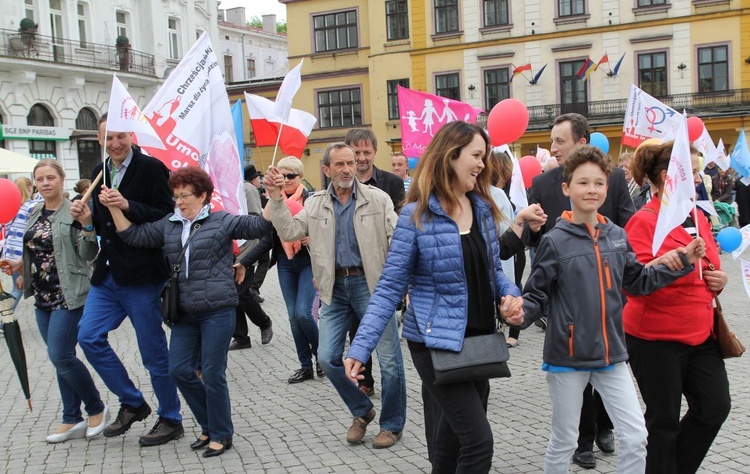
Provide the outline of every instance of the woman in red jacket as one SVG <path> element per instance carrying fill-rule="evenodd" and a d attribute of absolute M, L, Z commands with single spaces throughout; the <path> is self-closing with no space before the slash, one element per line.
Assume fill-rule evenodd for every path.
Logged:
<path fill-rule="evenodd" d="M 731 403 L 726 369 L 712 334 L 713 320 L 712 298 L 714 292 L 719 293 L 727 283 L 727 275 L 720 268 L 720 260 L 714 240 L 706 237 L 706 257 L 702 260 L 703 280 L 697 271 L 679 279 L 672 284 L 647 296 L 629 296 L 623 312 L 623 321 L 626 334 L 631 367 L 646 405 L 645 417 L 648 431 L 647 473 L 694 473 L 699 467 L 730 410 Z M 692 212 L 683 224 L 670 232 L 659 249 L 656 256 L 652 255 L 652 244 L 661 201 L 657 198 L 664 182 L 672 151 L 672 142 L 661 145 L 645 145 L 637 150 L 631 165 L 631 173 L 640 186 L 648 179 L 656 192 L 653 199 L 631 218 L 624 229 L 639 261 L 646 263 L 672 249 L 686 245 L 697 234 Z M 699 211 L 697 224 L 699 236 L 711 236 L 711 226 Z M 697 151 L 692 156 L 693 177 L 700 180 Z M 680 419 L 682 395 L 688 402 L 688 412 Z"/>

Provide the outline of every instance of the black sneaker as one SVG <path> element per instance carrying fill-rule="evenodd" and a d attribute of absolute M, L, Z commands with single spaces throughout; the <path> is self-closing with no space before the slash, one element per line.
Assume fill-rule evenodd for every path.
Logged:
<path fill-rule="evenodd" d="M 161 417 L 159 417 L 156 423 L 150 431 L 139 439 L 139 444 L 142 446 L 155 446 L 167 443 L 169 441 L 181 438 L 184 434 L 184 429 L 181 423 L 173 423 L 166 419 Z"/>
<path fill-rule="evenodd" d="M 140 407 L 134 408 L 128 405 L 122 405 L 114 422 L 105 428 L 103 433 L 105 437 L 114 437 L 119 436 L 127 432 L 131 427 L 133 423 L 144 420 L 151 414 L 151 407 L 145 402 Z"/>
<path fill-rule="evenodd" d="M 321 366 L 318 362 L 316 362 L 315 367 L 316 374 L 318 378 L 324 378 L 327 376 L 326 375 Z"/>
<path fill-rule="evenodd" d="M 234 339 L 230 344 L 228 350 L 231 351 L 244 349 L 253 347 L 252 346 L 251 341 L 250 342 L 249 338 L 247 342 L 241 342 L 236 339 Z"/>
<path fill-rule="evenodd" d="M 303 369 L 298 369 L 288 380 L 288 384 L 295 384 L 309 380 L 314 379 L 313 370 Z"/>
<path fill-rule="evenodd" d="M 273 337 L 273 332 L 272 325 L 269 324 L 268 328 L 264 329 L 261 330 L 261 341 L 262 345 L 266 345 L 266 344 L 270 343 Z"/>
<path fill-rule="evenodd" d="M 548 317 L 544 316 L 534 322 L 534 325 L 542 329 L 542 330 L 546 330 L 547 326 L 547 318 Z"/>

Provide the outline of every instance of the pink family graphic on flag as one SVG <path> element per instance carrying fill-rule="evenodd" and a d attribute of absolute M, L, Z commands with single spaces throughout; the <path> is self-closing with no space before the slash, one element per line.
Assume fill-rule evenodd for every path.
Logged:
<path fill-rule="evenodd" d="M 247 214 L 246 202 L 235 132 L 228 98 L 220 67 L 209 37 L 204 32 L 187 53 L 143 111 L 145 115 L 164 143 L 166 150 L 147 148 L 148 153 L 163 161 L 172 171 L 190 165 L 199 166 L 209 174 L 215 187 L 212 203 L 213 209 L 223 209 L 234 214 Z"/>
<path fill-rule="evenodd" d="M 402 151 L 408 158 L 418 158 L 425 150 L 438 130 L 445 124 L 459 120 L 475 123 L 478 115 L 484 111 L 462 102 L 397 86 L 398 100 L 400 115 L 402 143 Z"/>
<path fill-rule="evenodd" d="M 106 127 L 108 131 L 119 132 L 133 132 L 136 136 L 136 141 L 139 145 L 164 149 L 164 145 L 161 139 L 139 107 L 135 101 L 115 74 L 113 80 L 108 109 Z"/>
<path fill-rule="evenodd" d="M 680 114 L 637 87 L 631 84 L 623 126 L 622 145 L 634 148 L 647 139 L 652 138 L 663 138 L 666 134 L 671 133 L 677 128 L 680 118 Z"/>

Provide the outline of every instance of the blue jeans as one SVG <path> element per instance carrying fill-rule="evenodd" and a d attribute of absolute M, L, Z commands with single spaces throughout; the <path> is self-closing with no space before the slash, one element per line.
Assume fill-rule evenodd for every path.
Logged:
<path fill-rule="evenodd" d="M 346 377 L 342 360 L 346 337 L 353 318 L 361 319 L 364 315 L 370 296 L 365 276 L 336 276 L 331 304 L 322 303 L 319 320 L 319 361 L 326 374 L 354 417 L 365 416 L 373 407 L 371 399 Z M 394 316 L 387 325 L 376 348 L 382 379 L 382 409 L 380 419 L 380 429 L 395 432 L 402 432 L 406 419 L 406 398 L 405 373 L 396 319 Z"/>
<path fill-rule="evenodd" d="M 143 364 L 150 374 L 154 393 L 159 402 L 158 415 L 174 423 L 181 423 L 180 404 L 175 384 L 169 377 L 168 351 L 166 337 L 162 324 L 159 296 L 163 288 L 163 283 L 158 283 L 135 286 L 121 286 L 113 281 L 111 274 L 107 273 L 101 284 L 91 286 L 83 314 L 78 326 L 78 341 L 87 358 L 106 385 L 119 399 L 120 403 L 133 407 L 140 407 L 145 401 L 143 395 L 129 378 L 127 371 L 108 341 L 108 333 L 118 328 L 128 316 L 134 328 Z"/>
<path fill-rule="evenodd" d="M 35 309 L 37 324 L 42 338 L 47 346 L 49 358 L 56 370 L 58 383 L 63 405 L 63 424 L 76 424 L 83 421 L 82 413 L 80 408 L 82 400 L 85 405 L 86 411 L 89 416 L 96 415 L 104 411 L 104 404 L 88 370 L 81 360 L 76 357 L 77 331 L 78 324 L 83 312 L 83 308 L 72 310 L 56 310 L 50 311 Z"/>
<path fill-rule="evenodd" d="M 318 357 L 318 347 L 319 333 L 317 324 L 312 315 L 312 306 L 315 296 L 312 268 L 309 259 L 302 259 L 295 258 L 288 260 L 285 255 L 280 254 L 277 261 L 278 275 L 280 285 L 287 309 L 291 330 L 298 358 L 302 369 L 312 370 L 312 356 Z"/>
<path fill-rule="evenodd" d="M 231 307 L 214 312 L 182 319 L 172 327 L 170 343 L 169 362 L 169 374 L 175 382 L 194 415 L 203 432 L 208 433 L 212 440 L 221 441 L 232 437 L 233 431 L 229 393 L 226 378 L 227 358 L 229 346 L 234 330 L 236 317 L 235 308 Z M 198 368 L 198 360 L 202 371 L 203 381 L 199 379 L 195 372 Z"/>

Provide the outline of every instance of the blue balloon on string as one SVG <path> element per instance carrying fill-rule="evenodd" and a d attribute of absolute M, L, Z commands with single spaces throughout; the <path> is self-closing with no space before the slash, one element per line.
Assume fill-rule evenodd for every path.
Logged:
<path fill-rule="evenodd" d="M 605 135 L 599 132 L 595 132 L 590 135 L 590 139 L 589 144 L 600 149 L 604 154 L 607 154 L 609 150 L 609 141 Z"/>
<path fill-rule="evenodd" d="M 718 232 L 716 239 L 720 246 L 722 251 L 731 252 L 739 248 L 742 243 L 742 235 L 741 231 L 734 227 L 726 227 Z"/>
<path fill-rule="evenodd" d="M 418 158 L 413 158 L 411 157 L 407 159 L 408 169 L 411 170 L 415 169 L 418 163 Z"/>

